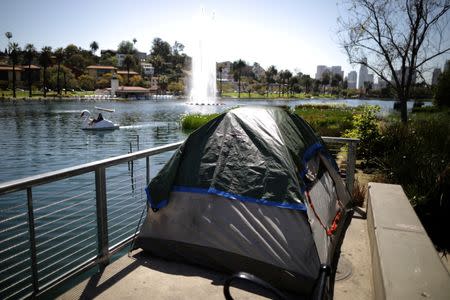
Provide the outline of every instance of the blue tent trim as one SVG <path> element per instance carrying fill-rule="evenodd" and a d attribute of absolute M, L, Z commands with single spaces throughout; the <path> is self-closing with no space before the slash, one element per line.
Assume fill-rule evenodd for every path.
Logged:
<path fill-rule="evenodd" d="M 302 211 L 306 211 L 306 206 L 302 203 L 289 203 L 283 202 L 271 201 L 264 199 L 259 199 L 240 195 L 211 188 L 201 188 L 181 186 L 173 186 L 172 191 L 181 192 L 186 192 L 204 194 L 212 194 L 216 195 L 233 200 L 238 200 L 238 201 L 254 203 L 270 206 L 290 209 Z"/>
<path fill-rule="evenodd" d="M 153 210 L 157 210 L 164 207 L 168 205 L 168 200 L 166 199 L 162 201 L 157 204 L 155 204 L 151 197 L 149 188 L 147 187 L 145 190 L 147 195 L 147 199 L 150 205 L 150 206 Z"/>
<path fill-rule="evenodd" d="M 307 170 L 306 166 L 308 161 L 319 151 L 323 149 L 325 147 L 320 143 L 315 143 L 306 149 L 303 156 L 302 163 L 304 167 L 302 171 L 300 173 L 300 178 L 302 178 L 306 175 L 307 171 Z"/>
<path fill-rule="evenodd" d="M 182 192 L 186 192 L 202 194 L 212 194 L 224 197 L 232 200 L 236 200 L 244 202 L 256 203 L 258 204 L 281 208 L 291 209 L 301 211 L 306 211 L 306 206 L 302 203 L 291 203 L 271 201 L 264 199 L 258 199 L 227 192 L 218 190 L 213 188 L 205 189 L 207 188 L 201 188 L 181 186 L 174 186 L 171 191 Z M 157 204 L 155 204 L 150 195 L 149 189 L 146 188 L 147 199 L 152 209 L 157 210 L 164 207 L 168 205 L 168 200 L 164 200 Z"/>

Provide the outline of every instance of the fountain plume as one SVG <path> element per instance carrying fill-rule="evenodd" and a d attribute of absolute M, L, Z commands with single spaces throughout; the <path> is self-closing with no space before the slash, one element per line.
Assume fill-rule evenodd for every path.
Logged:
<path fill-rule="evenodd" d="M 195 41 L 195 47 L 192 58 L 192 75 L 191 82 L 190 101 L 201 104 L 211 104 L 215 103 L 217 90 L 216 83 L 216 77 L 215 40 L 214 19 L 215 18 L 214 13 L 209 17 L 203 8 L 201 13 L 195 20 L 195 25 L 194 29 L 196 34 Z"/>

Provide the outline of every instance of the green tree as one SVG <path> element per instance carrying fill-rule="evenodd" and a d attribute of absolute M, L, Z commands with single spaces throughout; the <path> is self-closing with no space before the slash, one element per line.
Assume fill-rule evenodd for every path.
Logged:
<path fill-rule="evenodd" d="M 222 80 L 223 66 L 221 65 L 218 66 L 218 70 L 219 78 L 218 76 L 219 86 L 219 95 L 221 98 L 222 94 L 222 82 L 223 84 Z"/>
<path fill-rule="evenodd" d="M 33 79 L 31 67 L 33 61 L 36 56 L 37 53 L 35 48 L 33 44 L 28 44 L 25 46 L 24 61 L 28 66 L 28 74 L 27 72 L 28 78 L 29 96 L 31 99 L 32 95 L 32 83 Z"/>
<path fill-rule="evenodd" d="M 79 76 L 83 74 L 85 70 L 85 68 L 89 65 L 87 60 L 85 59 L 81 53 L 78 53 L 71 56 L 66 55 L 66 59 L 65 63 L 67 67 L 69 67 L 76 76 Z"/>
<path fill-rule="evenodd" d="M 75 77 L 73 73 L 70 69 L 63 65 L 59 66 L 59 80 L 61 88 L 66 90 L 69 89 L 74 89 L 79 87 L 78 82 Z M 58 90 L 58 65 L 54 65 L 47 68 L 48 86 L 49 89 Z"/>
<path fill-rule="evenodd" d="M 285 70 L 283 74 L 283 84 L 285 87 L 285 89 L 284 90 L 287 95 L 289 92 L 289 87 L 290 87 L 289 83 L 292 77 L 292 73 L 288 70 Z"/>
<path fill-rule="evenodd" d="M 434 99 L 435 97 L 435 104 L 440 107 L 445 106 L 450 106 L 450 64 L 447 68 L 440 76 L 437 84 Z"/>
<path fill-rule="evenodd" d="M 127 54 L 124 59 L 123 62 L 124 66 L 125 65 L 127 72 L 127 85 L 129 85 L 130 81 L 130 69 L 135 67 L 135 59 L 133 55 L 129 54 Z"/>
<path fill-rule="evenodd" d="M 169 81 L 167 76 L 166 75 L 162 75 L 158 77 L 158 85 L 159 89 L 162 94 L 165 94 L 166 90 L 167 90 Z"/>
<path fill-rule="evenodd" d="M 97 80 L 95 84 L 96 87 L 102 89 L 104 89 L 110 87 L 111 83 L 112 75 L 112 73 L 106 73 L 97 79 Z"/>
<path fill-rule="evenodd" d="M 78 80 L 80 88 L 84 90 L 90 91 L 94 90 L 95 80 L 92 76 L 86 75 L 83 75 L 79 76 Z"/>
<path fill-rule="evenodd" d="M 103 55 L 102 55 L 99 62 L 101 65 L 110 66 L 117 66 L 118 62 L 116 56 L 114 55 L 109 54 L 111 53 L 107 53 Z"/>
<path fill-rule="evenodd" d="M 346 50 L 350 63 L 364 65 L 395 90 L 396 97 L 400 102 L 401 118 L 402 122 L 407 123 L 407 101 L 409 100 L 414 78 L 421 73 L 430 61 L 443 54 L 450 52 L 450 39 L 448 39 L 448 11 L 450 7 L 448 0 L 417 0 L 413 1 L 407 0 L 392 1 L 384 0 L 352 0 L 345 3 L 346 17 L 339 20 L 341 46 Z"/>
<path fill-rule="evenodd" d="M 64 50 L 65 53 L 68 58 L 72 57 L 74 55 L 81 54 L 80 48 L 73 44 L 69 44 Z"/>
<path fill-rule="evenodd" d="M 278 72 L 275 66 L 273 65 L 272 65 L 265 71 L 266 81 L 267 86 L 266 89 L 268 98 L 269 94 L 270 84 L 274 83 L 275 82 L 275 78 Z"/>
<path fill-rule="evenodd" d="M 57 66 L 57 87 L 56 87 L 58 95 L 61 95 L 60 72 L 61 74 L 61 65 L 65 57 L 64 49 L 62 48 L 57 48 L 54 53 Z"/>
<path fill-rule="evenodd" d="M 12 43 L 9 44 L 9 56 L 13 69 L 13 79 L 12 83 L 13 91 L 13 98 L 16 98 L 16 73 L 15 68 L 19 61 L 21 49 L 17 43 L 12 42 Z"/>
<path fill-rule="evenodd" d="M 155 74 L 161 75 L 162 74 L 166 74 L 171 65 L 173 65 L 173 57 L 171 52 L 172 48 L 168 42 L 164 41 L 160 38 L 155 38 L 153 41 L 151 50 L 150 51 L 151 58 L 150 60 L 154 68 Z"/>
<path fill-rule="evenodd" d="M 182 94 L 184 90 L 184 86 L 182 82 L 172 82 L 168 84 L 168 88 L 169 92 L 170 92 L 176 95 Z"/>
<path fill-rule="evenodd" d="M 241 88 L 241 79 L 243 71 L 247 64 L 242 60 L 240 59 L 234 62 L 233 61 L 232 67 L 234 80 L 238 82 L 238 98 L 240 98 Z"/>
<path fill-rule="evenodd" d="M 299 83 L 301 75 L 299 77 L 298 73 L 297 75 L 293 76 L 290 77 L 287 84 L 288 84 L 288 92 L 290 98 L 295 92 L 299 92 Z"/>
<path fill-rule="evenodd" d="M 47 87 L 47 68 L 51 65 L 52 48 L 48 46 L 44 46 L 41 51 L 41 53 L 39 57 L 39 62 L 43 69 L 43 87 L 44 97 L 46 97 Z"/>
<path fill-rule="evenodd" d="M 90 48 L 92 52 L 92 54 L 96 54 L 95 53 L 99 48 L 99 46 L 97 42 L 95 41 L 94 41 L 90 44 Z"/>
<path fill-rule="evenodd" d="M 320 82 L 322 84 L 323 90 L 324 95 L 326 90 L 326 86 L 330 84 L 331 77 L 331 73 L 327 71 L 325 71 L 322 75 Z"/>
<path fill-rule="evenodd" d="M 300 85 L 304 87 L 305 94 L 306 93 L 310 93 L 313 85 L 313 80 L 309 75 L 303 74 L 300 79 Z"/>
<path fill-rule="evenodd" d="M 168 61 L 170 57 L 171 53 L 171 47 L 169 43 L 165 41 L 164 41 L 160 38 L 155 38 L 152 43 L 152 47 L 150 51 L 151 56 L 155 56 L 159 55 L 166 61 Z"/>
<path fill-rule="evenodd" d="M 339 94 L 339 89 L 340 85 L 342 82 L 342 75 L 340 74 L 332 74 L 331 78 L 331 82 L 330 84 L 333 89 L 332 90 L 332 94 L 334 90 L 334 89 L 338 89 L 337 90 Z"/>
<path fill-rule="evenodd" d="M 118 46 L 117 52 L 121 54 L 129 54 L 134 55 L 137 51 L 134 47 L 133 43 L 129 41 L 122 41 Z"/>

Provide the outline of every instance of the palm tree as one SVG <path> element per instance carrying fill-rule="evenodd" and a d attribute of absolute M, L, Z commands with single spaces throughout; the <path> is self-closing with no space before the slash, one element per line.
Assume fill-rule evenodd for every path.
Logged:
<path fill-rule="evenodd" d="M 31 65 L 36 55 L 36 50 L 33 44 L 27 44 L 25 47 L 25 62 L 28 66 L 28 77 L 29 95 L 30 99 L 32 96 L 32 80 L 33 80 L 32 76 Z"/>
<path fill-rule="evenodd" d="M 238 98 L 240 98 L 241 86 L 241 80 L 242 72 L 246 65 L 246 64 L 243 60 L 239 59 L 238 61 L 233 62 L 233 73 L 234 79 L 238 81 Z"/>
<path fill-rule="evenodd" d="M 219 65 L 218 69 L 219 77 L 219 96 L 222 96 L 222 80 L 223 66 Z"/>
<path fill-rule="evenodd" d="M 42 49 L 39 59 L 40 64 L 43 68 L 43 81 L 44 97 L 46 97 L 47 85 L 47 79 L 46 72 L 48 67 L 50 66 L 51 62 L 52 48 L 48 46 L 44 46 Z"/>
<path fill-rule="evenodd" d="M 99 49 L 99 45 L 98 44 L 96 41 L 93 41 L 90 45 L 90 47 L 93 55 L 94 53 L 95 55 L 95 52 Z"/>
<path fill-rule="evenodd" d="M 135 45 L 137 41 L 136 37 L 135 39 L 134 37 L 133 39 L 132 42 L 133 40 L 133 45 Z"/>
<path fill-rule="evenodd" d="M 135 59 L 133 55 L 129 54 L 127 54 L 124 59 L 123 62 L 123 63 L 126 67 L 127 71 L 127 85 L 129 85 L 130 81 L 130 68 L 135 65 Z"/>
<path fill-rule="evenodd" d="M 266 85 L 267 98 L 269 94 L 269 92 L 270 83 L 272 83 L 274 82 L 274 78 L 277 74 L 278 72 L 275 66 L 273 65 L 269 67 L 265 73 L 266 77 L 266 81 L 267 87 Z"/>
<path fill-rule="evenodd" d="M 10 43 L 9 46 L 9 57 L 12 64 L 13 70 L 13 83 L 12 81 L 13 87 L 13 98 L 16 98 L 16 76 L 15 67 L 17 64 L 19 60 L 19 55 L 21 50 L 18 44 L 19 43 Z"/>
<path fill-rule="evenodd" d="M 58 95 L 61 95 L 60 75 L 61 65 L 62 61 L 63 62 L 65 55 L 64 49 L 63 48 L 59 48 L 55 50 L 55 58 L 57 65 L 57 91 Z"/>

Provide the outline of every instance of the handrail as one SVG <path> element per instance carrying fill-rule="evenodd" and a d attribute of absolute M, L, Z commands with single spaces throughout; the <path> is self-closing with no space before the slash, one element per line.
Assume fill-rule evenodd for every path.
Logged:
<path fill-rule="evenodd" d="M 0 195 L 22 190 L 28 187 L 34 186 L 51 182 L 52 181 L 59 180 L 75 176 L 94 171 L 98 168 L 104 168 L 139 159 L 177 149 L 183 142 L 178 142 L 135 152 L 119 156 L 109 158 L 88 163 L 72 167 L 62 169 L 28 177 L 21 179 L 0 183 Z"/>

